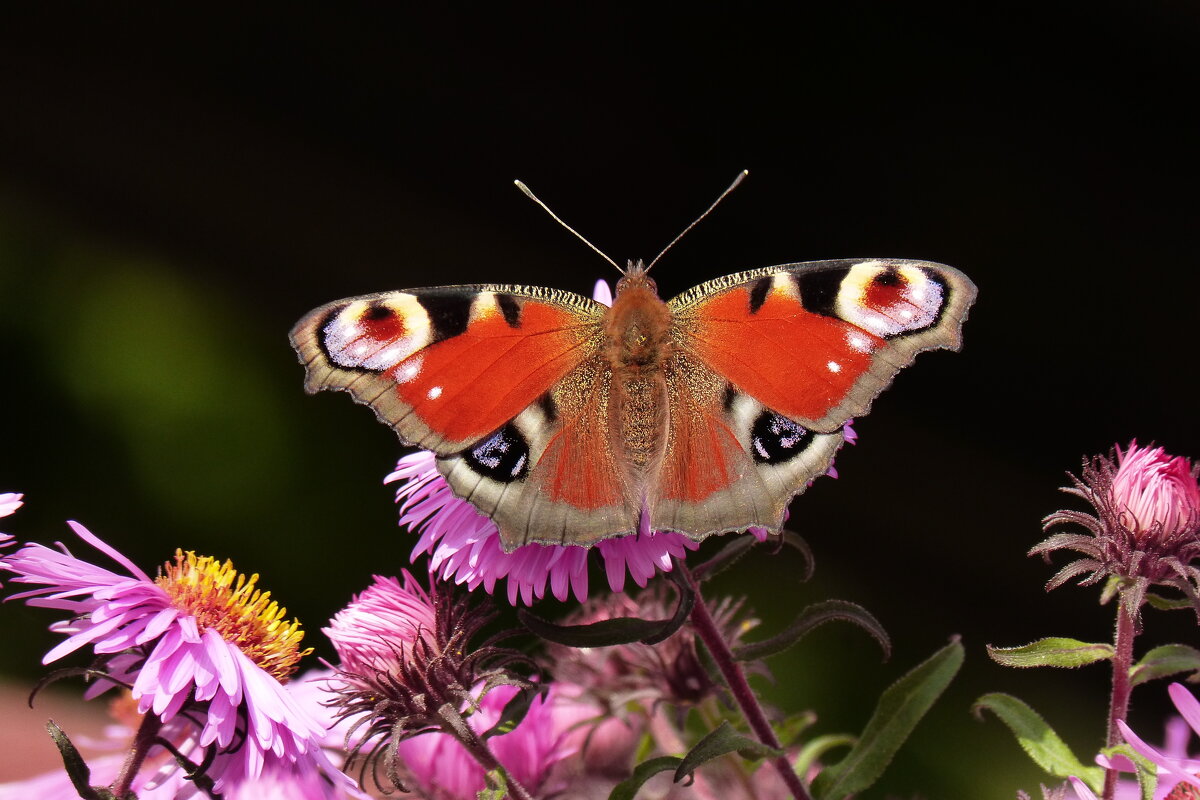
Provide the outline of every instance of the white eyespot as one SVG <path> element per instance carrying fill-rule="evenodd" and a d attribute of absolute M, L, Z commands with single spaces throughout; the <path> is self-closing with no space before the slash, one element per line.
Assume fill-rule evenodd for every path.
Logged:
<path fill-rule="evenodd" d="M 827 362 L 827 367 L 830 372 L 837 373 L 841 371 L 842 367 L 838 362 L 830 360 L 832 361 Z"/>
<path fill-rule="evenodd" d="M 868 261 L 853 265 L 839 288 L 836 304 L 837 313 L 844 319 L 869 331 L 885 337 L 924 330 L 936 324 L 938 314 L 944 301 L 942 285 L 917 266 L 888 264 L 882 261 Z"/>
<path fill-rule="evenodd" d="M 443 387 L 439 386 L 435 386 L 428 389 L 427 396 L 429 400 L 434 400 L 441 396 L 443 391 Z"/>
<path fill-rule="evenodd" d="M 431 343 L 432 337 L 431 323 L 428 315 L 415 296 L 407 293 L 395 293 L 387 296 L 353 300 L 338 312 L 323 330 L 325 348 L 333 362 L 339 366 L 384 372 Z M 380 312 L 388 324 L 378 325 Z"/>

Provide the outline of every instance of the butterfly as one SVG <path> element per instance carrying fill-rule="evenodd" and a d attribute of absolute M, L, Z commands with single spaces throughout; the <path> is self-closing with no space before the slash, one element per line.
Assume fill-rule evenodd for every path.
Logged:
<path fill-rule="evenodd" d="M 976 286 L 953 266 L 904 259 L 843 259 L 780 265 L 733 274 L 701 284 L 664 303 L 641 261 L 624 269 L 611 306 L 558 289 L 509 285 L 440 286 L 367 295 L 332 302 L 310 312 L 291 330 L 291 341 L 306 369 L 306 391 L 342 390 L 369 407 L 406 442 L 436 453 L 439 471 L 456 493 L 494 520 L 506 552 L 528 543 L 585 545 L 642 530 L 675 530 L 695 540 L 756 526 L 778 531 L 790 500 L 830 467 L 848 420 L 866 414 L 873 400 L 919 352 L 936 348 L 956 350 Z"/>

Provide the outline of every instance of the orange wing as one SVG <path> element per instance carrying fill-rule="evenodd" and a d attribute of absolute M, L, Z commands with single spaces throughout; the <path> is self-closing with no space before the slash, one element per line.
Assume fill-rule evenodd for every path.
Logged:
<path fill-rule="evenodd" d="M 813 431 L 834 432 L 848 419 L 865 414 L 874 398 L 921 350 L 959 347 L 961 325 L 977 290 L 968 278 L 952 267 L 926 262 L 902 260 L 838 260 L 779 266 L 741 273 L 704 284 L 672 300 L 677 346 L 765 406 Z"/>
<path fill-rule="evenodd" d="M 603 306 L 571 293 L 527 287 L 503 286 L 453 286 L 369 295 L 328 304 L 309 313 L 292 329 L 291 340 L 307 370 L 306 388 L 310 393 L 325 389 L 345 390 L 357 401 L 371 406 L 381 420 L 394 428 L 403 440 L 443 455 L 458 452 L 504 426 L 581 363 L 595 347 Z"/>
<path fill-rule="evenodd" d="M 842 427 L 849 419 L 866 413 L 873 399 L 919 351 L 935 348 L 958 349 L 961 325 L 977 290 L 958 270 L 938 264 L 900 260 L 842 260 L 780 266 L 736 274 L 697 287 L 670 301 L 677 354 L 667 374 L 670 384 L 669 443 L 650 496 L 652 525 L 702 539 L 710 534 L 756 526 L 779 530 L 790 499 L 827 470 L 843 440 Z"/>

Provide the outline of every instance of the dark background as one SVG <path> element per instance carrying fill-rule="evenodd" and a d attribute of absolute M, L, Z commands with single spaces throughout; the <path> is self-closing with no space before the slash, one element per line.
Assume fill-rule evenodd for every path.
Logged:
<path fill-rule="evenodd" d="M 481 282 L 547 284 L 584 293 L 612 270 L 511 187 L 517 176 L 615 260 L 652 257 L 744 167 L 752 177 L 654 269 L 665 297 L 725 273 L 783 262 L 853 256 L 919 257 L 959 266 L 980 286 L 961 354 L 923 354 L 857 426 L 862 442 L 839 455 L 840 480 L 821 480 L 791 508 L 818 559 L 815 580 L 800 586 L 792 555 L 747 559 L 724 588 L 746 594 L 768 625 L 781 624 L 801 605 L 831 596 L 862 602 L 895 637 L 895 656 L 883 665 L 868 638 L 849 627 L 822 629 L 775 663 L 774 702 L 819 711 L 819 732 L 860 729 L 881 689 L 956 633 L 969 650 L 963 673 L 881 784 L 863 797 L 1008 798 L 1039 779 L 999 722 L 971 720 L 969 702 L 984 691 L 1011 691 L 1034 703 L 1085 758 L 1101 743 L 1105 671 L 1020 673 L 990 664 L 982 647 L 1056 635 L 1106 639 L 1112 611 L 1095 606 L 1095 589 L 1042 592 L 1053 568 L 1023 555 L 1039 538 L 1039 519 L 1067 502 L 1054 491 L 1083 456 L 1135 438 L 1200 455 L 1194 391 L 1198 211 L 1196 6 L 1183 4 L 1032 4 L 973 9 L 879 3 L 793 6 L 788 15 L 688 5 L 669 16 L 636 10 L 338 8 L 292 7 L 153 11 L 123 4 L 9 10 L 0 32 L 0 331 L 3 347 L 0 490 L 26 491 L 28 505 L 2 529 L 45 542 L 69 535 L 61 520 L 77 518 L 150 569 L 180 546 L 235 560 L 299 615 L 324 655 L 317 628 L 375 573 L 404 567 L 412 537 L 396 529 L 390 489 L 379 484 L 401 451 L 391 434 L 342 395 L 307 397 L 285 333 L 308 308 L 345 295 L 417 285 Z M 4 607 L 0 670 L 24 679 L 35 674 L 51 615 Z M 1157 684 L 1135 694 L 1134 727 L 1158 740 L 1166 692 Z M 1194 619 L 1150 619 L 1144 645 L 1195 638 Z"/>

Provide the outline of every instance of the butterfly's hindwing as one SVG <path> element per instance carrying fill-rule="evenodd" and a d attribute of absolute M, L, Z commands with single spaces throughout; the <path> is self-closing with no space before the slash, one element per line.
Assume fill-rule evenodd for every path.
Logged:
<path fill-rule="evenodd" d="M 641 508 L 626 475 L 609 426 L 610 375 L 598 354 L 580 365 L 496 434 L 463 452 L 439 458 L 438 468 L 458 495 L 469 500 L 496 521 L 506 551 L 531 542 L 546 544 L 591 544 L 614 535 L 636 530 Z"/>
<path fill-rule="evenodd" d="M 843 439 L 842 432 L 816 433 L 769 409 L 754 398 L 726 384 L 717 395 L 698 387 L 696 377 L 705 371 L 681 354 L 676 360 L 685 362 L 685 367 L 674 371 L 680 386 L 672 393 L 670 442 L 661 467 L 652 506 L 652 525 L 657 529 L 676 530 L 699 540 L 712 533 L 740 530 L 754 526 L 779 530 L 788 502 L 812 480 L 827 471 Z M 713 372 L 710 380 L 723 380 Z"/>

